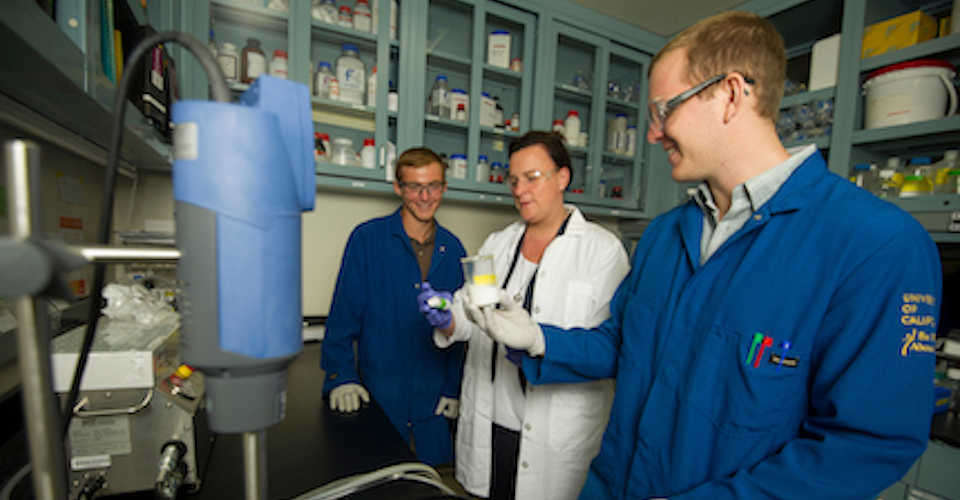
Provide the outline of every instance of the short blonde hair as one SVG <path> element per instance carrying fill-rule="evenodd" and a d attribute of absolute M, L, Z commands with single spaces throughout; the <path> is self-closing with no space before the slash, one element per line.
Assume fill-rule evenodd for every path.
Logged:
<path fill-rule="evenodd" d="M 783 94 L 784 81 L 786 76 L 786 52 L 782 36 L 769 21 L 753 13 L 741 11 L 729 11 L 704 19 L 685 29 L 664 46 L 651 61 L 650 70 L 667 53 L 680 49 L 687 49 L 687 83 L 695 84 L 720 74 L 736 72 L 755 82 L 752 86 L 757 95 L 758 101 L 757 111 L 761 116 L 776 120 Z M 709 89 L 700 95 L 707 98 L 714 92 Z"/>
<path fill-rule="evenodd" d="M 433 163 L 438 163 L 441 167 L 445 182 L 446 171 L 448 166 L 442 157 L 430 149 L 426 148 L 412 148 L 403 152 L 396 161 L 395 176 L 398 182 L 402 182 L 402 171 L 407 167 L 422 167 L 427 166 Z"/>

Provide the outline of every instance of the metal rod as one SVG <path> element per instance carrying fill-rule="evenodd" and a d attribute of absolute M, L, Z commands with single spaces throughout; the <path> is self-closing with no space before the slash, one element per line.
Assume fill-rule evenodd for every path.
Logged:
<path fill-rule="evenodd" d="M 49 343 L 50 320 L 44 303 L 35 301 L 31 296 L 12 301 L 18 320 L 17 334 L 19 363 L 21 368 L 22 394 L 27 434 L 33 471 L 34 498 L 38 500 L 61 500 L 67 498 L 66 463 L 58 422 L 58 407 L 53 388 Z M 12 140 L 5 144 L 4 152 L 7 169 L 8 205 L 10 217 L 10 234 L 15 238 L 25 239 L 41 232 L 39 149 L 35 143 L 22 140 Z"/>
<path fill-rule="evenodd" d="M 182 257 L 179 249 L 143 247 L 84 246 L 75 246 L 70 249 L 92 263 L 118 264 L 131 263 L 175 263 Z"/>
<path fill-rule="evenodd" d="M 244 466 L 245 500 L 267 500 L 266 438 L 266 430 L 247 432 L 243 433 L 243 454 Z"/>

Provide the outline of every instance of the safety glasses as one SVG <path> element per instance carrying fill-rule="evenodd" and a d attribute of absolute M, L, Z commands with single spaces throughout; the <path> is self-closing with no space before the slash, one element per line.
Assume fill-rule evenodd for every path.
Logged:
<path fill-rule="evenodd" d="M 659 99 L 654 99 L 648 102 L 648 121 L 650 128 L 657 130 L 662 130 L 663 125 L 672 112 L 679 106 L 686 101 L 700 93 L 712 85 L 723 80 L 729 74 L 725 73 L 712 77 L 685 91 L 673 98 L 666 101 Z M 745 82 L 749 84 L 755 84 L 754 80 L 744 77 Z"/>

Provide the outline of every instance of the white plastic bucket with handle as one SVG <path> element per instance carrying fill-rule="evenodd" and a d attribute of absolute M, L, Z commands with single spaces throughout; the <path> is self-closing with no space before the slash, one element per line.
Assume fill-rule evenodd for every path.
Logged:
<path fill-rule="evenodd" d="M 952 115 L 956 112 L 958 100 L 957 91 L 952 81 L 956 74 L 953 65 L 946 61 L 933 59 L 922 59 L 895 64 L 881 68 L 868 75 L 862 86 L 864 94 L 864 129 L 870 129 L 919 122 Z"/>

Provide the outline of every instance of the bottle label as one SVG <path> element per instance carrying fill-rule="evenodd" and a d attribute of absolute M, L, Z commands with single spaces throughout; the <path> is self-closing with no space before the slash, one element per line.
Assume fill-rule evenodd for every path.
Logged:
<path fill-rule="evenodd" d="M 227 81 L 235 82 L 238 78 L 237 57 L 231 54 L 222 54 L 218 56 L 218 61 Z"/>
<path fill-rule="evenodd" d="M 253 79 L 254 79 L 266 71 L 266 64 L 265 57 L 255 52 L 248 52 L 247 57 L 247 77 Z"/>

